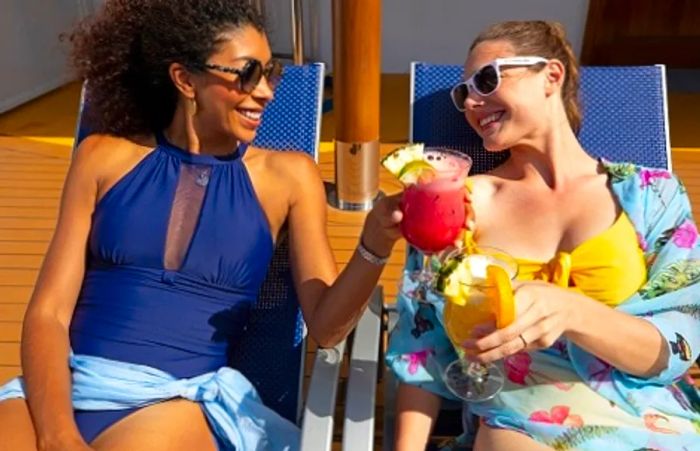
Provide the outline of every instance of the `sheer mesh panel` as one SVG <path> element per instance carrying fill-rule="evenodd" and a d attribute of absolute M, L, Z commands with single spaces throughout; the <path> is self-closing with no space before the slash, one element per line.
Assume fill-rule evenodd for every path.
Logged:
<path fill-rule="evenodd" d="M 164 258 L 164 267 L 169 270 L 179 270 L 185 258 L 197 224 L 209 179 L 211 170 L 210 166 L 182 164 L 180 169 L 180 173 L 169 220 Z"/>

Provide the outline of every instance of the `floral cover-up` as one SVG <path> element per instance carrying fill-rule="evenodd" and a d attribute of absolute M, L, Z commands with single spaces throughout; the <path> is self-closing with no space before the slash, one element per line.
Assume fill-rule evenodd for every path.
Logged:
<path fill-rule="evenodd" d="M 634 225 L 647 264 L 648 280 L 635 294 L 616 307 L 621 311 L 646 319 L 655 325 L 667 341 L 669 359 L 665 369 L 655 377 L 644 379 L 619 371 L 563 338 L 548 349 L 534 352 L 521 352 L 499 363 L 507 377 L 503 391 L 490 402 L 469 404 L 466 408 L 490 426 L 520 431 L 555 449 L 601 450 L 608 449 L 673 451 L 680 450 L 700 450 L 700 395 L 686 374 L 700 353 L 700 244 L 685 188 L 678 179 L 666 170 L 652 169 L 629 164 L 603 161 L 617 200 Z M 450 400 L 456 400 L 445 387 L 440 371 L 457 357 L 441 324 L 443 301 L 433 296 L 430 304 L 419 304 L 400 294 L 397 303 L 400 319 L 392 333 L 386 360 L 401 382 L 419 386 Z"/>

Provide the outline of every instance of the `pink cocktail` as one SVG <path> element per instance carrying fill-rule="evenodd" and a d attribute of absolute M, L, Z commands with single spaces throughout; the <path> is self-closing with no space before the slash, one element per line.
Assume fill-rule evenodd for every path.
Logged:
<path fill-rule="evenodd" d="M 435 170 L 423 178 L 418 178 L 415 183 L 407 185 L 404 191 L 401 203 L 401 208 L 404 216 L 401 225 L 402 233 L 409 243 L 426 254 L 432 254 L 443 250 L 454 244 L 465 227 L 466 215 L 465 208 L 465 189 L 464 184 L 472 163 L 469 157 L 453 150 L 430 148 L 425 150 L 424 158 Z"/>

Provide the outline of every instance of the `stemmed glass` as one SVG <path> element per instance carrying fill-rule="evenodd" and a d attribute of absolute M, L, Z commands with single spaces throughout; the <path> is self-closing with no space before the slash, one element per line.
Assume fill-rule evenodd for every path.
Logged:
<path fill-rule="evenodd" d="M 421 269 L 408 274 L 412 290 L 404 285 L 403 290 L 412 297 L 422 301 L 427 300 L 427 292 L 432 289 L 435 276 L 432 260 L 438 254 L 448 249 L 452 249 L 465 227 L 466 215 L 465 181 L 473 162 L 470 157 L 458 151 L 442 148 L 424 148 L 423 159 L 429 166 L 429 170 L 421 170 L 426 165 L 414 164 L 415 177 L 401 177 L 405 187 L 400 205 L 403 213 L 403 218 L 400 227 L 403 235 L 410 244 L 422 253 L 422 262 Z"/>
<path fill-rule="evenodd" d="M 468 339 L 472 338 L 472 332 L 477 325 L 494 321 L 498 328 L 505 327 L 515 319 L 515 308 L 511 282 L 516 277 L 518 269 L 517 262 L 508 254 L 497 249 L 482 247 L 473 247 L 467 251 L 461 250 L 449 256 L 446 260 L 446 264 L 455 259 L 461 267 L 461 277 L 456 288 L 453 286 L 449 293 L 444 293 L 445 303 L 443 318 L 444 327 L 458 355 L 458 359 L 449 364 L 445 370 L 443 376 L 448 389 L 456 396 L 468 402 L 477 402 L 489 400 L 502 389 L 504 382 L 503 372 L 496 366 L 467 360 L 462 344 Z"/>

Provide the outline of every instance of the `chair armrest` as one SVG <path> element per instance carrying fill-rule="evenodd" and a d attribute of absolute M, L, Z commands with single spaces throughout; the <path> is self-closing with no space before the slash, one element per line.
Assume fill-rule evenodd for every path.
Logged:
<path fill-rule="evenodd" d="M 381 287 L 376 287 L 373 293 L 368 307 L 361 318 L 355 331 L 351 354 L 343 429 L 343 439 L 342 450 L 347 451 L 369 451 L 374 449 L 375 404 L 381 329 L 381 322 L 380 318 L 383 298 L 383 293 Z"/>
<path fill-rule="evenodd" d="M 300 451 L 330 451 L 332 443 L 334 418 L 337 391 L 342 358 L 345 348 L 345 340 L 331 348 L 318 348 L 316 354 L 303 413 Z"/>
<path fill-rule="evenodd" d="M 395 441 L 396 402 L 398 387 L 398 382 L 395 377 L 393 372 L 388 366 L 383 364 L 383 384 L 384 398 L 383 431 L 383 445 L 382 449 L 385 451 L 394 451 Z M 398 321 L 398 312 L 395 304 L 386 304 L 383 306 L 386 317 L 386 340 Z"/>

